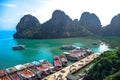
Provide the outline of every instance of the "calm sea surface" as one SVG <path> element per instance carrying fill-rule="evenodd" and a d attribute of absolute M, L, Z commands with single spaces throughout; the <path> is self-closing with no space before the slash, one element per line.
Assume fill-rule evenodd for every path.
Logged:
<path fill-rule="evenodd" d="M 14 39 L 13 37 L 13 33 L 14 35 L 15 31 L 0 31 L 0 69 L 3 69 L 14 66 L 18 64 L 21 64 L 30 62 L 43 59 L 47 59 L 50 62 L 52 62 L 54 54 L 55 55 L 59 55 L 63 52 L 65 51 L 59 49 L 61 45 L 75 45 L 79 47 L 86 47 L 92 49 L 92 51 L 97 52 L 101 52 L 105 51 L 109 49 L 107 45 L 108 44 L 103 43 L 99 45 L 92 45 L 91 43 L 95 41 L 95 40 L 90 39 L 86 38 L 75 38 L 59 39 L 51 39 L 35 40 L 19 39 Z M 18 45 L 21 44 L 26 46 L 25 50 L 21 50 L 17 51 L 12 50 L 12 46 Z"/>

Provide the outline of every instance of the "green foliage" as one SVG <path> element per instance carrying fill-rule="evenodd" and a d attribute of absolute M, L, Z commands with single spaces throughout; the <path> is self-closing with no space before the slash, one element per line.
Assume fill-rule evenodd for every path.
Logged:
<path fill-rule="evenodd" d="M 105 52 L 99 57 L 95 60 L 94 65 L 89 71 L 88 74 L 89 78 L 93 80 L 102 80 L 111 75 L 117 72 L 120 68 L 119 64 L 120 66 L 120 49 L 117 50 L 113 51 L 109 51 Z"/>
<path fill-rule="evenodd" d="M 113 74 L 103 80 L 120 80 L 120 69 L 119 71 L 114 74 Z"/>

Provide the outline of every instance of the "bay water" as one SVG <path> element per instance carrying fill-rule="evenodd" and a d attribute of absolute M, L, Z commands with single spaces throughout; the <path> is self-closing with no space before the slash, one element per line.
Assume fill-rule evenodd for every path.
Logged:
<path fill-rule="evenodd" d="M 38 60 L 44 59 L 49 60 L 47 61 L 52 62 L 53 60 L 53 56 L 55 55 L 59 55 L 66 50 L 60 50 L 60 47 L 63 45 L 74 45 L 80 47 L 86 48 L 90 48 L 93 52 L 103 52 L 107 50 L 109 50 L 108 45 L 106 43 L 102 42 L 102 44 L 96 45 L 92 45 L 92 42 L 95 42 L 95 40 L 88 38 L 72 38 L 56 39 L 38 39 L 40 40 L 32 39 L 14 39 L 13 37 L 13 33 L 14 35 L 15 31 L 0 31 L 0 69 L 4 69 L 15 66 L 15 65 L 27 63 L 34 61 L 40 61 Z M 17 45 L 25 45 L 25 49 L 23 50 L 13 50 L 12 47 Z"/>

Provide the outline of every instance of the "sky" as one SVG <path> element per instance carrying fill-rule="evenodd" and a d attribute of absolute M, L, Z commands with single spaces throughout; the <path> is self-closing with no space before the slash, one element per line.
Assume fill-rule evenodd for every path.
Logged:
<path fill-rule="evenodd" d="M 0 30 L 15 30 L 15 28 L 17 24 L 20 20 L 20 18 L 27 14 L 30 14 L 36 17 L 41 22 L 39 23 L 43 23 L 50 19 L 54 10 L 58 10 L 58 9 L 63 11 L 74 20 L 74 19 L 78 19 L 79 20 L 82 13 L 88 11 L 86 12 L 94 13 L 98 16 L 100 20 L 102 25 L 104 26 L 109 24 L 111 20 L 114 16 L 119 14 L 120 12 L 120 0 L 0 0 Z"/>

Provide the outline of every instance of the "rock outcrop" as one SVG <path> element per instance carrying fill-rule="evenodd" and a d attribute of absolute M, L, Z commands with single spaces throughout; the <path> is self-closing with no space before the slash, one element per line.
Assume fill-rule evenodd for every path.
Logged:
<path fill-rule="evenodd" d="M 91 32 L 96 35 L 100 35 L 101 30 L 102 28 L 101 23 L 99 19 L 94 13 L 84 12 L 81 16 L 80 21 L 79 19 L 80 24 L 90 31 Z"/>
<path fill-rule="evenodd" d="M 72 19 L 62 11 L 61 10 L 57 10 L 53 12 L 52 17 L 52 18 L 43 24 L 42 23 L 42 27 L 39 32 L 40 32 L 41 35 L 38 37 L 43 38 L 63 38 L 70 37 L 74 37 L 85 36 L 90 35 L 92 34 L 88 31 L 80 26 L 79 27 L 79 23 L 77 22 L 72 21 Z M 83 32 L 85 31 L 86 30 L 88 33 Z M 84 31 L 82 30 L 84 29 Z"/>
<path fill-rule="evenodd" d="M 14 34 L 14 38 L 19 38 L 36 39 L 40 39 L 57 38 L 63 38 L 76 37 L 87 36 L 96 35 L 113 36 L 120 36 L 120 14 L 114 17 L 109 25 L 105 27 L 102 27 L 101 23 L 99 19 L 96 15 L 92 13 L 92 14 L 88 12 L 84 12 L 81 16 L 80 20 L 74 19 L 76 20 L 73 20 L 67 15 L 62 11 L 60 10 L 55 10 L 52 15 L 51 19 L 50 19 L 46 22 L 42 24 L 41 25 L 39 21 L 38 20 L 38 19 L 31 15 L 26 15 L 21 18 L 19 23 L 17 24 L 16 28 L 17 32 Z"/>
<path fill-rule="evenodd" d="M 104 27 L 103 30 L 103 35 L 106 36 L 120 36 L 120 14 L 118 14 L 118 15 L 113 17 L 110 24 Z"/>
<path fill-rule="evenodd" d="M 38 34 L 38 30 L 40 26 L 40 24 L 38 20 L 38 19 L 31 15 L 27 15 L 23 16 L 20 20 L 21 21 L 17 24 L 16 28 L 17 32 L 14 34 L 14 38 L 34 38 L 34 36 L 37 32 Z"/>
<path fill-rule="evenodd" d="M 81 26 L 77 20 L 74 20 L 74 21 L 67 15 L 62 11 L 60 10 L 55 10 L 52 15 L 52 18 L 46 22 L 40 25 L 39 21 L 34 17 L 30 15 L 26 15 L 22 18 L 21 19 L 16 28 L 17 30 L 17 31 L 14 36 L 16 38 L 35 38 L 39 39 L 54 38 L 63 38 L 74 37 L 87 36 L 92 35 L 92 33 L 82 26 Z"/>

